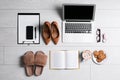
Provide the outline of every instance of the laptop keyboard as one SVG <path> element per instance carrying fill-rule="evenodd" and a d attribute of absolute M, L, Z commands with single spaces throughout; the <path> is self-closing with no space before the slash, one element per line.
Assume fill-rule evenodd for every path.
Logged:
<path fill-rule="evenodd" d="M 92 29 L 91 24 L 79 23 L 65 23 L 65 33 L 91 33 Z"/>

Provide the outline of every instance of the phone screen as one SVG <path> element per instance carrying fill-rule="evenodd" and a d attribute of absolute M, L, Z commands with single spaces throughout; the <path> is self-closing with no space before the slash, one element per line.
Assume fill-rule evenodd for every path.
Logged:
<path fill-rule="evenodd" d="M 26 26 L 26 39 L 33 39 L 33 26 Z"/>

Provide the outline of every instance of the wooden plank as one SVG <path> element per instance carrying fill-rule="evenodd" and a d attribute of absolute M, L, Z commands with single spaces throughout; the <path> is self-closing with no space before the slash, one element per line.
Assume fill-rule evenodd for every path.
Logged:
<path fill-rule="evenodd" d="M 14 9 L 12 10 L 17 9 L 51 9 L 55 6 L 53 6 L 54 4 L 52 0 L 11 0 L 13 1 L 5 0 L 0 0 L 0 9 Z"/>
<path fill-rule="evenodd" d="M 14 43 L 16 44 L 17 42 L 17 29 L 15 28 L 0 28 L 0 42 L 1 44 Z"/>
<path fill-rule="evenodd" d="M 119 80 L 120 78 L 119 76 L 120 72 L 120 68 L 119 70 L 120 65 L 108 65 L 104 66 L 106 65 L 103 65 L 99 66 L 92 66 L 91 69 L 91 80 Z"/>
<path fill-rule="evenodd" d="M 0 47 L 0 64 L 4 64 L 4 47 Z"/>
<path fill-rule="evenodd" d="M 95 27 L 101 28 L 102 27 L 107 28 L 105 27 L 110 27 L 115 28 L 120 26 L 120 21 L 119 23 L 120 19 L 119 16 L 120 18 L 120 10 L 96 10 L 95 14 L 95 18 L 94 23 Z"/>
<path fill-rule="evenodd" d="M 120 4 L 119 6 L 120 1 L 118 0 L 99 0 L 101 1 L 97 0 L 56 0 L 58 1 L 54 0 L 11 0 L 13 1 L 5 0 L 0 0 L 0 9 L 56 9 L 58 7 L 62 7 L 62 4 L 68 3 L 71 4 L 95 4 L 97 5 L 97 9 L 120 9 Z"/>
<path fill-rule="evenodd" d="M 70 80 L 75 80 L 73 79 L 78 80 L 80 79 L 85 80 L 89 80 L 90 78 L 90 66 L 86 65 L 82 65 L 81 68 L 82 69 L 76 70 L 49 70 L 49 68 L 45 67 L 43 70 L 42 75 L 38 76 L 37 77 L 33 75 L 34 76 L 28 77 L 26 76 L 24 67 L 22 67 L 18 65 L 0 65 L 0 79 L 5 80 L 9 80 L 7 79 L 14 80 L 18 79 L 25 80 L 35 80 L 33 79 L 37 80 L 41 79 L 39 80 L 52 80 L 50 79 L 55 80 L 61 80 L 65 79 Z M 6 76 L 7 74 L 7 78 Z"/>

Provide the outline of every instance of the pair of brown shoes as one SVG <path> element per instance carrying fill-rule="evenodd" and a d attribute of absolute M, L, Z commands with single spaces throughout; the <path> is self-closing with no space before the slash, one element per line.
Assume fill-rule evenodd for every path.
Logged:
<path fill-rule="evenodd" d="M 47 45 L 50 41 L 52 39 L 55 45 L 56 44 L 57 44 L 59 40 L 60 35 L 58 25 L 59 24 L 55 21 L 53 21 L 50 25 L 50 22 L 46 21 L 44 24 L 42 31 L 42 35 L 45 43 Z"/>
<path fill-rule="evenodd" d="M 24 54 L 23 59 L 23 60 L 25 67 L 26 75 L 29 76 L 31 76 L 35 73 L 36 76 L 38 76 L 42 74 L 43 69 L 46 64 L 47 60 L 47 55 L 43 54 L 45 53 L 41 51 L 37 51 L 35 55 L 32 51 L 28 51 Z"/>

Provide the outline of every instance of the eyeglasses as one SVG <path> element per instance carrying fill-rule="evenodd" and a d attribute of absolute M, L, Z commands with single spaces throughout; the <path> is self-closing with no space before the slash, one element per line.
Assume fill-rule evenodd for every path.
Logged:
<path fill-rule="evenodd" d="M 96 35 L 97 35 L 96 37 L 96 41 L 99 42 L 101 41 L 101 30 L 99 29 L 96 30 Z"/>
<path fill-rule="evenodd" d="M 105 33 L 103 34 L 102 35 L 102 42 L 105 43 L 106 41 L 106 37 Z"/>

